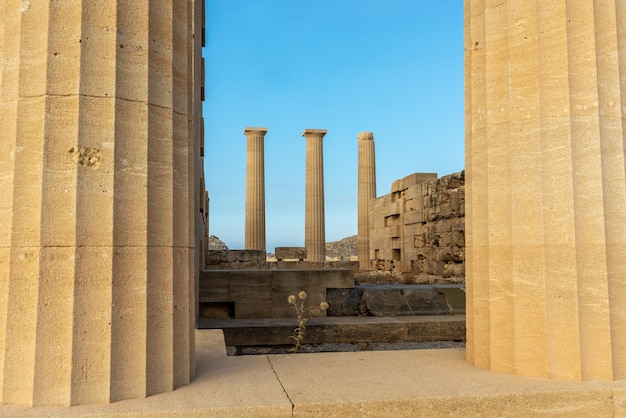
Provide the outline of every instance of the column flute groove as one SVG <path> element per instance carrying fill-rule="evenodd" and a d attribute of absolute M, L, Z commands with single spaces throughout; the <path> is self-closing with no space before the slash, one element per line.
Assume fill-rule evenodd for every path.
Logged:
<path fill-rule="evenodd" d="M 622 98 L 626 94 L 623 38 L 619 36 L 626 18 L 612 2 L 586 2 L 511 0 L 493 7 L 481 0 L 466 0 L 466 93 L 471 105 L 466 108 L 466 175 L 468 179 L 467 252 L 468 360 L 478 366 L 509 373 L 564 379 L 623 379 L 626 368 L 626 330 L 624 276 L 626 270 L 626 185 Z"/>
<path fill-rule="evenodd" d="M 192 80 L 188 65 L 193 32 L 189 30 L 189 0 L 157 0 L 141 5 L 118 1 L 104 3 L 87 1 L 58 2 L 44 1 L 0 4 L 0 138 L 0 216 L 10 221 L 0 223 L 0 282 L 7 287 L 0 305 L 0 394 L 2 403 L 26 405 L 71 405 L 109 402 L 164 392 L 191 381 L 193 317 L 189 313 L 193 308 L 193 236 L 190 157 L 194 156 L 188 120 L 194 119 L 187 106 Z"/>

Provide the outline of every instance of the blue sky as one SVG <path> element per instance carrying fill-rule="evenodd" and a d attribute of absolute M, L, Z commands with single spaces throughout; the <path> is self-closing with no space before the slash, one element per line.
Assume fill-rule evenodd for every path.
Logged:
<path fill-rule="evenodd" d="M 204 53 L 206 62 L 205 141 L 205 170 L 210 200 L 210 233 L 219 237 L 232 249 L 243 249 L 245 222 L 245 204 L 246 126 L 269 128 L 265 140 L 266 222 L 267 249 L 271 253 L 276 246 L 304 246 L 305 150 L 304 128 L 328 129 L 324 144 L 326 240 L 331 242 L 357 233 L 357 133 L 371 130 L 375 137 L 378 196 L 389 193 L 391 182 L 415 172 L 437 172 L 440 176 L 463 170 L 463 5 L 459 0 L 206 0 L 207 41 Z"/>

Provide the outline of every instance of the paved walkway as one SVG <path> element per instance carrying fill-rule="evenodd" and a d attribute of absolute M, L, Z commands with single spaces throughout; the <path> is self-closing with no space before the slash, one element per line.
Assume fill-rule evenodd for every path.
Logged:
<path fill-rule="evenodd" d="M 464 350 L 456 349 L 355 352 L 226 357 L 221 330 L 203 330 L 197 332 L 197 377 L 193 383 L 171 392 L 152 396 L 146 399 L 122 401 L 109 405 L 94 405 L 71 407 L 24 408 L 0 406 L 0 417 L 70 416 L 199 417 L 428 417 L 446 416 L 517 417 L 523 416 L 596 417 L 626 416 L 626 381 L 604 382 L 590 381 L 582 382 L 549 380 L 505 375 L 475 368 L 464 360 Z"/>

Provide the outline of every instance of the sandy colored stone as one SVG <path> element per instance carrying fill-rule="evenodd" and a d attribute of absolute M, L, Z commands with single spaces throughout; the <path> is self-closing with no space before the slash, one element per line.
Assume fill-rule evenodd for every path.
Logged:
<path fill-rule="evenodd" d="M 467 272 L 468 360 L 481 367 L 508 373 L 567 379 L 613 379 L 626 377 L 624 318 L 624 291 L 619 279 L 625 270 L 626 182 L 624 172 L 623 115 L 615 109 L 617 97 L 623 96 L 625 68 L 618 66 L 624 7 L 605 4 L 529 1 L 516 0 L 492 6 L 478 1 L 465 1 L 466 107 L 467 237 Z"/>
<path fill-rule="evenodd" d="M 314 262 L 325 262 L 325 220 L 324 187 L 323 144 L 323 139 L 327 132 L 326 130 L 316 129 L 306 129 L 303 134 L 306 139 L 306 169 L 305 218 L 305 245 L 307 252 L 307 261 Z"/>
<path fill-rule="evenodd" d="M 464 280 L 465 239 L 464 204 L 465 200 L 464 171 L 439 178 L 433 173 L 415 173 L 393 182 L 390 194 L 381 196 L 370 201 L 369 216 L 372 231 L 370 238 L 373 268 L 379 271 L 390 272 L 396 281 L 406 281 L 422 283 L 445 280 L 459 282 Z"/>
<path fill-rule="evenodd" d="M 357 135 L 358 141 L 358 229 L 358 250 L 359 268 L 362 270 L 368 270 L 372 268 L 370 260 L 373 258 L 370 252 L 370 234 L 372 227 L 369 219 L 370 209 L 370 202 L 376 198 L 376 177 L 374 137 L 372 132 L 362 132 Z"/>
<path fill-rule="evenodd" d="M 267 132 L 267 128 L 260 128 L 246 127 L 244 133 L 247 138 L 246 177 L 246 204 L 245 237 L 244 248 L 247 250 L 266 250 L 265 210 L 264 137 Z"/>
<path fill-rule="evenodd" d="M 195 201 L 196 151 L 200 140 L 190 126 L 201 105 L 189 97 L 193 89 L 193 14 L 191 1 L 163 2 L 134 7 L 115 2 L 105 5 L 87 1 L 61 3 L 22 1 L 0 6 L 0 92 L 2 148 L 0 158 L 0 214 L 5 220 L 0 228 L 2 301 L 0 308 L 3 334 L 0 340 L 0 396 L 3 404 L 36 405 L 102 403 L 163 392 L 188 383 L 194 374 L 194 279 L 196 275 Z"/>
<path fill-rule="evenodd" d="M 198 375 L 192 383 L 174 391 L 158 394 L 145 399 L 132 399 L 104 405 L 79 405 L 71 408 L 54 406 L 29 408 L 0 405 L 0 417 L 76 416 L 193 417 L 214 417 L 369 416 L 425 417 L 438 416 L 497 416 L 508 417 L 531 416 L 624 416 L 625 381 L 562 381 L 502 374 L 474 367 L 464 360 L 464 351 L 460 349 L 441 349 L 269 355 L 226 357 L 221 331 L 197 330 Z"/>

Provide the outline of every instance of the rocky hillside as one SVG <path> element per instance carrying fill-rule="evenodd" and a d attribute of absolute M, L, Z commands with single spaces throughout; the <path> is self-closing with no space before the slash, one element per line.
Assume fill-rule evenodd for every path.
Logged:
<path fill-rule="evenodd" d="M 339 257 L 343 260 L 349 260 L 350 256 L 357 256 L 358 252 L 357 235 L 355 235 L 350 237 L 344 238 L 338 241 L 330 242 L 326 242 L 326 256 L 332 258 Z"/>
<path fill-rule="evenodd" d="M 228 248 L 224 242 L 223 242 L 217 237 L 213 235 L 209 235 L 209 250 L 228 250 Z"/>

